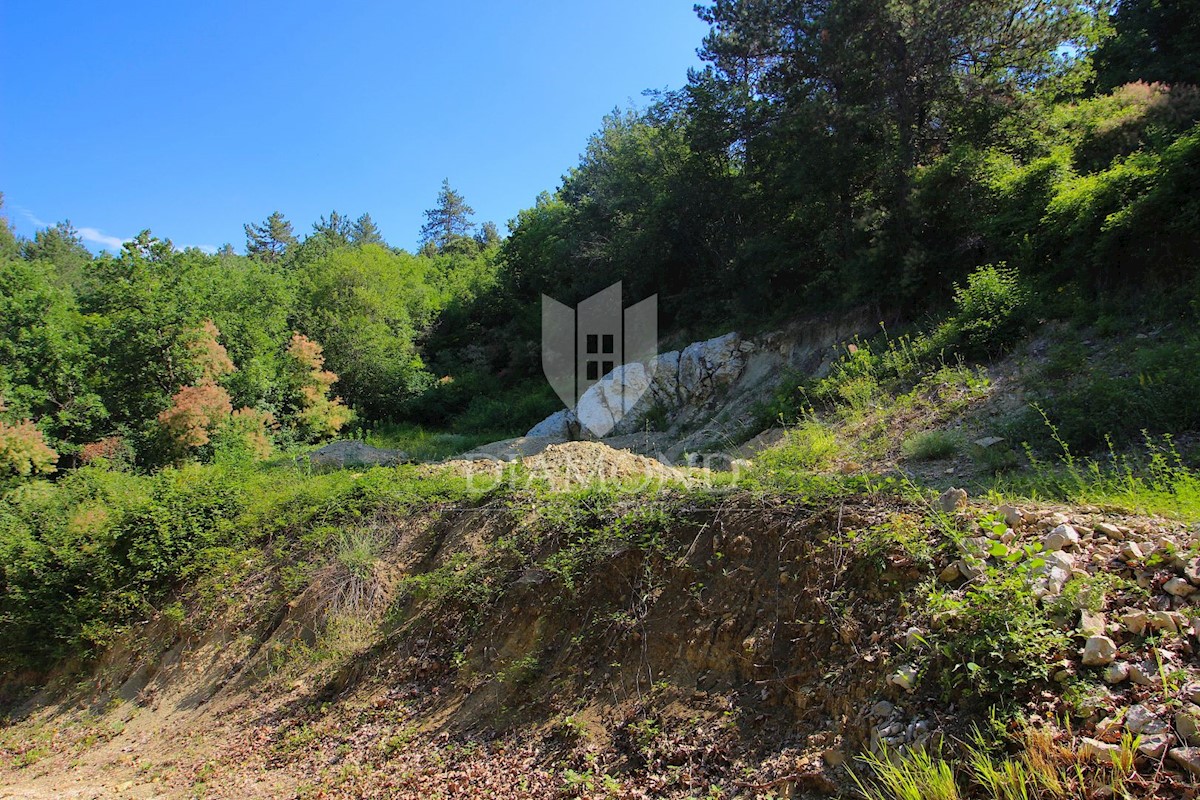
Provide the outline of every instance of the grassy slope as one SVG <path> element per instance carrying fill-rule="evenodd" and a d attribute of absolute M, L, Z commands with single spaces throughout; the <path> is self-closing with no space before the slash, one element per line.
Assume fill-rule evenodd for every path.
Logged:
<path fill-rule="evenodd" d="M 988 769 L 1036 770 L 1065 784 L 1126 782 L 1132 771 L 1079 762 L 1076 735 L 1131 698 L 1115 695 L 1084 669 L 1062 683 L 1047 681 L 1071 649 L 1074 617 L 1034 599 L 1024 575 L 1040 557 L 1032 550 L 991 557 L 980 580 L 946 587 L 934 580 L 967 538 L 995 532 L 997 504 L 1016 501 L 1046 520 L 1061 507 L 1085 528 L 1105 520 L 1194 550 L 1189 524 L 1200 518 L 1200 483 L 1166 438 L 1116 456 L 1078 458 L 1062 441 L 1040 458 L 1011 439 L 1024 405 L 1011 400 L 1045 370 L 1043 359 L 1017 356 L 979 368 L 940 361 L 905 373 L 903 340 L 847 357 L 852 367 L 802 387 L 799 422 L 748 471 L 669 487 L 592 486 L 556 493 L 515 465 L 499 484 L 414 466 L 314 475 L 285 458 L 258 467 L 191 466 L 142 477 L 94 468 L 9 493 L 0 510 L 5 576 L 6 669 L 12 718 L 2 741 L 7 781 L 37 792 L 59 792 L 68 773 L 101 792 L 128 782 L 176 796 L 421 795 L 458 780 L 463 797 L 649 792 L 656 796 L 760 796 L 792 786 L 848 790 L 854 780 L 834 764 L 868 749 L 879 724 L 867 711 L 884 698 L 962 738 L 990 719 L 1013 721 L 992 729 L 956 771 L 962 793 L 978 793 Z M 1079 587 L 1105 582 L 1110 608 L 1147 602 L 1119 566 L 1094 567 Z M 912 761 L 898 778 L 879 762 L 859 774 L 917 784 L 917 796 L 934 796 L 943 766 Z M 444 454 L 464 440 L 393 429 L 374 441 Z M 1191 644 L 1185 638 L 1129 641 L 1129 659 L 1151 653 L 1183 658 Z M 931 498 L 952 482 L 983 501 L 954 515 L 939 512 Z M 887 681 L 906 662 L 919 667 L 920 687 L 911 698 Z M 1143 773 L 1138 795 L 1173 792 L 1171 781 Z M 998 740 L 1027 755 L 1008 765 L 993 747 Z M 995 433 L 1011 437 L 996 448 L 978 448 L 971 441 Z M 1024 728 L 1014 721 L 1032 716 L 1061 726 Z M 1041 535 L 1033 523 L 1019 535 L 1031 546 Z M 122 753 L 132 745 L 143 757 L 132 765 Z M 932 625 L 948 612 L 962 624 Z M 48 677 L 50 687 L 22 703 Z"/>

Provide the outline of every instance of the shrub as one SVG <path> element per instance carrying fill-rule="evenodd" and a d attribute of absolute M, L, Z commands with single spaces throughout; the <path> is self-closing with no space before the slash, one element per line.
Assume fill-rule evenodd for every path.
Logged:
<path fill-rule="evenodd" d="M 214 453 L 217 461 L 227 463 L 243 463 L 266 460 L 271 454 L 273 449 L 271 431 L 277 426 L 274 417 L 269 412 L 248 408 L 242 408 L 232 414 L 217 431 L 214 437 Z"/>
<path fill-rule="evenodd" d="M 1054 655 L 1069 644 L 1068 638 L 1052 621 L 1030 589 L 1044 562 L 1039 557 L 1024 562 L 988 569 L 982 581 L 970 583 L 961 593 L 934 588 L 929 598 L 929 607 L 938 628 L 934 637 L 934 658 L 943 688 L 952 694 L 985 698 L 1011 694 L 1047 677 Z"/>
<path fill-rule="evenodd" d="M 915 460 L 934 460 L 948 458 L 956 455 L 961 445 L 961 438 L 957 433 L 943 430 L 933 430 L 916 434 L 906 440 L 901 447 L 905 457 Z"/>
<path fill-rule="evenodd" d="M 82 464 L 87 465 L 93 464 L 101 461 L 110 465 L 123 468 L 132 463 L 133 455 L 132 450 L 122 437 L 113 435 L 85 445 L 80 449 L 79 457 Z"/>
<path fill-rule="evenodd" d="M 954 292 L 955 311 L 949 319 L 939 327 L 934 338 L 957 344 L 966 357 L 984 357 L 996 355 L 1012 345 L 1024 324 L 1029 296 L 1017 270 L 1002 264 L 982 266 L 969 275 L 965 286 L 956 284 Z"/>
<path fill-rule="evenodd" d="M 351 421 L 353 414 L 338 397 L 330 397 L 331 386 L 339 379 L 336 374 L 324 369 L 324 358 L 322 345 L 297 332 L 292 336 L 286 351 L 288 357 L 292 396 L 291 401 L 294 411 L 293 422 L 302 434 L 311 439 L 317 439 L 333 435 Z"/>
<path fill-rule="evenodd" d="M 839 451 L 838 441 L 832 430 L 825 425 L 813 419 L 809 419 L 788 430 L 780 444 L 760 453 L 757 460 L 757 466 L 770 472 L 789 471 L 815 471 L 829 466 Z"/>
<path fill-rule="evenodd" d="M 57 452 L 47 445 L 43 433 L 31 422 L 27 420 L 12 424 L 0 421 L 0 477 L 23 477 L 54 472 L 59 457 Z"/>
<path fill-rule="evenodd" d="M 207 379 L 198 385 L 182 387 L 172 398 L 171 406 L 158 415 L 158 420 L 173 442 L 181 449 L 197 448 L 210 442 L 210 433 L 230 416 L 232 409 L 230 397 L 224 389 Z"/>

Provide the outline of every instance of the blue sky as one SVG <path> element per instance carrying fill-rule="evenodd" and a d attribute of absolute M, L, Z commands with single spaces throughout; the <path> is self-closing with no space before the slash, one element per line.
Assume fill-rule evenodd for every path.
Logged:
<path fill-rule="evenodd" d="M 705 31 L 688 0 L 649 0 L 392 3 L 224 2 L 203 3 L 4 3 L 0 8 L 0 186 L 8 215 L 18 232 L 30 236 L 39 224 L 70 219 L 96 249 L 115 245 L 146 227 L 182 246 L 244 245 L 243 223 L 261 220 L 278 208 L 302 231 L 331 208 L 352 217 L 369 211 L 391 244 L 413 248 L 424 210 L 432 205 L 444 177 L 465 196 L 480 220 L 494 220 L 501 228 L 542 191 L 556 188 L 608 111 L 642 101 L 642 90 L 682 87 Z"/>

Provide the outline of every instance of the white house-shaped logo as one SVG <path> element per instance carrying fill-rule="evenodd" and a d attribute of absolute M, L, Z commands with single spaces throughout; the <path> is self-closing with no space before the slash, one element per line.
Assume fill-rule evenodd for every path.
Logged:
<path fill-rule="evenodd" d="M 605 436 L 621 417 L 631 409 L 648 387 L 646 380 L 625 381 L 622 366 L 637 363 L 652 365 L 657 354 L 657 294 L 622 311 L 622 283 L 618 282 L 586 299 L 574 310 L 546 295 L 542 295 L 542 345 L 543 371 L 559 398 L 571 409 L 581 408 L 580 400 L 590 392 L 603 392 L 606 412 L 599 419 L 580 413 L 580 421 L 596 436 Z"/>

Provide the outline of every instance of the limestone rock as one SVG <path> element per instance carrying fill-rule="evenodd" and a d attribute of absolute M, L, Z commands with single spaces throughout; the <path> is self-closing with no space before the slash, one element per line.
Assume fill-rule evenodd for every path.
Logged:
<path fill-rule="evenodd" d="M 1020 528 L 1024 519 L 1024 513 L 1020 508 L 1012 505 L 1005 504 L 1000 506 L 997 510 L 1002 516 L 1007 526 L 1015 530 Z"/>
<path fill-rule="evenodd" d="M 1134 683 L 1140 686 L 1151 687 L 1157 686 L 1161 684 L 1161 676 L 1159 675 L 1158 666 L 1152 661 L 1148 660 L 1131 664 L 1129 668 L 1129 679 Z"/>
<path fill-rule="evenodd" d="M 1156 716 L 1154 712 L 1143 704 L 1138 704 L 1128 708 L 1124 718 L 1125 729 L 1136 735 L 1143 734 L 1159 734 L 1167 730 L 1167 725 Z"/>
<path fill-rule="evenodd" d="M 309 463 L 314 467 L 335 469 L 342 468 L 356 468 L 376 466 L 391 466 L 411 461 L 405 452 L 399 450 L 375 448 L 360 441 L 349 440 L 332 442 L 308 454 Z"/>
<path fill-rule="evenodd" d="M 1193 776 L 1200 776 L 1200 747 L 1180 747 L 1171 749 L 1168 752 L 1169 757 L 1178 765 Z"/>
<path fill-rule="evenodd" d="M 1082 663 L 1086 666 L 1106 666 L 1114 661 L 1117 652 L 1117 648 L 1114 642 L 1106 636 L 1091 636 L 1086 641 L 1082 655 Z"/>
<path fill-rule="evenodd" d="M 1096 762 L 1114 762 L 1120 752 L 1120 746 L 1082 736 L 1078 754 L 1084 760 Z"/>
<path fill-rule="evenodd" d="M 1200 745 L 1200 706 L 1189 704 L 1185 708 L 1176 713 L 1174 720 L 1175 731 L 1186 744 L 1193 746 Z"/>
<path fill-rule="evenodd" d="M 1171 743 L 1171 735 L 1168 733 L 1154 733 L 1141 736 L 1137 749 L 1139 754 L 1151 759 L 1158 760 L 1162 758 L 1166 753 Z"/>
<path fill-rule="evenodd" d="M 951 487 L 943 492 L 939 497 L 937 503 L 938 509 L 944 513 L 949 514 L 967 506 L 968 496 L 966 491 L 960 488 Z"/>
<path fill-rule="evenodd" d="M 1100 522 L 1094 528 L 1095 532 L 1115 541 L 1121 541 L 1125 536 L 1117 526 L 1110 523 Z"/>
<path fill-rule="evenodd" d="M 1115 661 L 1107 666 L 1103 674 L 1103 680 L 1110 685 L 1115 685 L 1123 682 L 1127 680 L 1129 676 L 1129 665 L 1125 662 Z"/>
<path fill-rule="evenodd" d="M 1185 597 L 1193 593 L 1196 589 L 1186 579 L 1175 577 L 1167 581 L 1163 588 L 1169 594 L 1178 597 Z"/>
<path fill-rule="evenodd" d="M 1054 528 L 1043 540 L 1042 544 L 1046 551 L 1059 551 L 1065 549 L 1078 547 L 1080 540 L 1079 533 L 1071 526 L 1064 523 Z"/>
<path fill-rule="evenodd" d="M 551 437 L 565 440 L 571 438 L 570 421 L 570 412 L 566 409 L 562 409 L 543 420 L 528 431 L 526 437 Z"/>
<path fill-rule="evenodd" d="M 1120 558 L 1127 563 L 1135 561 L 1139 561 L 1145 556 L 1139 544 L 1135 542 L 1127 542 L 1122 543 L 1120 550 Z"/>
<path fill-rule="evenodd" d="M 904 665 L 889 677 L 889 682 L 894 685 L 906 691 L 910 692 L 914 690 L 917 684 L 918 674 L 916 668 L 911 665 Z"/>
<path fill-rule="evenodd" d="M 1104 613 L 1083 609 L 1080 615 L 1080 622 L 1077 629 L 1085 636 L 1089 637 L 1104 635 L 1106 628 L 1106 621 Z"/>
<path fill-rule="evenodd" d="M 1147 628 L 1148 618 L 1146 612 L 1139 610 L 1135 610 L 1126 613 L 1121 616 L 1121 621 L 1125 628 L 1132 634 L 1136 636 L 1142 636 Z"/>

